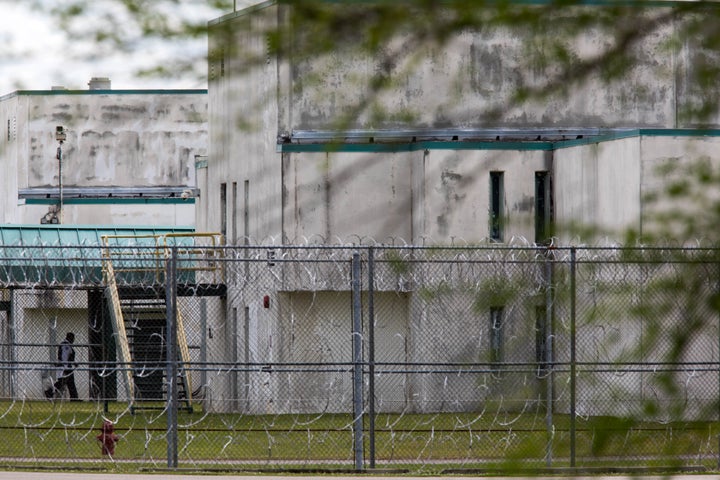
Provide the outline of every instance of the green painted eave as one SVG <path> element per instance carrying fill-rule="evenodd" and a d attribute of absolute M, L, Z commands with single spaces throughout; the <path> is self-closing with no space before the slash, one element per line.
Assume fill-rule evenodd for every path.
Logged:
<path fill-rule="evenodd" d="M 133 236 L 164 235 L 174 233 L 192 233 L 196 230 L 191 226 L 150 226 L 80 225 L 0 224 L 0 247 L 12 247 L 23 246 L 27 247 L 48 246 L 100 246 L 104 235 Z M 138 241 L 130 239 L 123 240 L 129 244 Z"/>
<path fill-rule="evenodd" d="M 687 9 L 710 8 L 720 8 L 720 2 L 709 0 L 690 1 L 686 0 L 485 0 L 474 3 L 473 8 L 496 8 L 501 7 L 506 8 L 513 5 L 522 7 L 533 6 L 555 6 L 559 8 L 566 8 L 574 6 L 597 7 L 625 7 L 648 8 L 680 8 Z M 208 26 L 217 25 L 237 17 L 244 16 L 273 5 L 285 5 L 292 6 L 292 2 L 280 0 L 259 0 L 246 6 L 242 6 L 236 10 L 208 22 Z M 326 4 L 368 4 L 395 3 L 401 0 L 321 0 Z M 405 0 L 405 3 L 411 4 L 411 1 Z"/>
<path fill-rule="evenodd" d="M 554 150 L 618 140 L 628 138 L 651 137 L 716 137 L 720 136 L 720 129 L 680 129 L 643 128 L 639 129 L 618 132 L 614 132 L 578 139 L 554 142 Z"/>
<path fill-rule="evenodd" d="M 619 131 L 613 131 L 574 139 L 550 141 L 545 140 L 531 141 L 506 140 L 488 141 L 431 141 L 372 143 L 317 142 L 313 143 L 285 143 L 277 145 L 277 152 L 282 153 L 397 153 L 430 150 L 494 150 L 517 151 L 550 151 L 580 146 L 614 141 L 628 138 L 651 137 L 720 137 L 720 129 L 668 129 L 652 128 L 650 129 L 631 129 Z"/>
<path fill-rule="evenodd" d="M 355 153 L 395 153 L 431 150 L 553 150 L 553 142 L 531 142 L 511 141 L 507 142 L 501 141 L 496 142 L 486 141 L 477 142 L 459 141 L 417 141 L 419 142 L 399 143 L 332 143 L 334 142 L 307 144 L 278 144 L 278 152 L 285 153 L 296 153 L 307 152 L 318 153 L 322 152 Z"/>
<path fill-rule="evenodd" d="M 81 95 L 172 95 L 207 95 L 208 89 L 107 89 L 93 90 L 71 89 L 53 89 L 51 90 L 18 90 L 2 96 L 0 96 L 0 101 L 14 97 L 27 96 L 53 96 L 72 95 L 76 96 Z"/>
<path fill-rule="evenodd" d="M 122 275 L 122 281 L 128 283 L 149 284 L 157 280 L 157 272 L 163 269 L 162 258 L 155 253 L 162 245 L 163 236 L 175 233 L 186 234 L 195 232 L 193 227 L 170 226 L 165 227 L 137 226 L 51 225 L 7 225 L 0 225 L 0 288 L 104 288 L 103 264 L 106 260 L 102 243 L 102 236 L 118 236 L 110 241 L 112 248 L 123 252 L 123 256 L 113 258 L 113 264 L 126 271 Z M 192 281 L 194 275 L 190 273 L 181 277 L 186 281 Z M 172 240 L 183 242 L 189 237 L 182 235 Z"/>
<path fill-rule="evenodd" d="M 191 205 L 195 204 L 195 198 L 118 198 L 111 198 L 68 198 L 63 200 L 63 205 L 121 205 L 142 204 L 155 205 L 182 204 Z M 29 198 L 24 200 L 26 205 L 55 205 L 59 204 L 58 198 Z"/>

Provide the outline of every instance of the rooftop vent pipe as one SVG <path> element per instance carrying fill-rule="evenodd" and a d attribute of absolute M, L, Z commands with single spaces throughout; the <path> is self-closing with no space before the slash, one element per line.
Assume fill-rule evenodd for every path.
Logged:
<path fill-rule="evenodd" d="M 111 90 L 111 80 L 107 77 L 92 77 L 88 84 L 90 90 Z"/>

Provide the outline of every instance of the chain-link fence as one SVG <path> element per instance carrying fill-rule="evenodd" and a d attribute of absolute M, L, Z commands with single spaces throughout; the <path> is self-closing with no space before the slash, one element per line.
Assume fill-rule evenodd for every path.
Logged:
<path fill-rule="evenodd" d="M 720 253 L 714 250 L 469 247 L 216 246 L 189 236 L 161 244 L 125 238 L 107 242 L 107 247 L 0 247 L 0 431 L 6 440 L 0 444 L 2 462 L 116 462 L 206 468 L 365 468 L 486 469 L 558 467 L 679 466 L 713 467 L 717 466 L 720 370 Z M 113 422 L 117 439 L 113 454 L 103 453 L 98 438 L 104 420 Z M 73 332 L 74 363 L 63 357 L 60 343 Z M 77 403 L 66 384 L 71 377 L 78 390 Z"/>

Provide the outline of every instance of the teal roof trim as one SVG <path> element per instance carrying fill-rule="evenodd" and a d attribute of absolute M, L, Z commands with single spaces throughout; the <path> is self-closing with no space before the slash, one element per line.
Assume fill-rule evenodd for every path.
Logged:
<path fill-rule="evenodd" d="M 105 235 L 159 235 L 173 233 L 195 233 L 194 227 L 188 226 L 95 226 L 89 225 L 85 226 L 79 225 L 30 225 L 0 224 L 0 246 L 98 246 L 102 244 L 101 237 Z"/>
<path fill-rule="evenodd" d="M 524 141 L 491 142 L 453 141 L 422 141 L 409 143 L 327 143 L 305 144 L 278 144 L 278 153 L 331 153 L 335 152 L 342 153 L 390 153 L 411 152 L 427 150 L 510 150 L 533 151 L 546 151 L 553 150 L 554 146 L 553 142 L 543 141 L 534 142 Z"/>
<path fill-rule="evenodd" d="M 553 0 L 486 0 L 485 4 L 480 4 L 479 7 L 490 8 L 499 6 L 506 7 L 510 5 L 525 6 L 550 6 L 555 5 L 559 8 L 566 8 L 570 6 L 603 7 L 626 7 L 649 8 L 682 8 L 686 9 L 711 8 L 720 8 L 720 2 L 709 0 L 692 1 L 684 0 L 570 0 L 565 1 Z M 208 26 L 216 25 L 240 16 L 244 16 L 261 9 L 284 3 L 291 5 L 291 2 L 284 2 L 277 0 L 266 0 L 221 16 L 208 22 Z M 326 4 L 388 3 L 394 0 L 325 0 Z"/>
<path fill-rule="evenodd" d="M 57 90 L 18 90 L 2 96 L 0 96 L 0 100 L 4 100 L 16 96 L 48 96 L 71 95 L 207 95 L 208 89 L 177 89 L 173 90 L 157 89 L 118 89 L 96 90 L 83 90 L 59 89 Z"/>
<path fill-rule="evenodd" d="M 223 22 L 228 21 L 234 18 L 244 16 L 256 11 L 278 4 L 278 0 L 269 0 L 265 1 L 259 2 L 254 5 L 249 6 L 224 15 L 218 18 L 210 20 L 207 26 L 211 26 L 223 23 Z"/>
<path fill-rule="evenodd" d="M 136 268 L 143 267 L 142 273 L 126 272 L 122 281 L 147 283 L 157 280 L 157 271 L 162 268 L 162 258 L 156 256 L 158 235 L 177 233 L 185 234 L 194 232 L 193 227 L 98 226 L 58 225 L 0 225 L 0 288 L 33 288 L 37 286 L 64 288 L 96 288 L 104 284 L 102 264 L 104 260 L 101 238 L 105 235 L 122 237 L 108 239 L 113 248 L 119 247 L 124 257 L 114 259 L 113 263 Z M 148 268 L 147 252 L 151 255 L 152 268 Z M 188 275 L 183 277 L 187 280 L 192 278 Z"/>
<path fill-rule="evenodd" d="M 555 150 L 564 148 L 568 148 L 629 138 L 646 137 L 720 137 L 720 129 L 659 129 L 661 128 L 647 129 L 642 128 L 638 129 L 611 133 L 605 135 L 591 136 L 580 139 L 555 142 L 554 147 Z"/>
<path fill-rule="evenodd" d="M 600 143 L 630 138 L 636 138 L 645 136 L 682 137 L 720 137 L 720 129 L 655 129 L 635 129 L 612 132 L 606 134 L 587 136 L 579 139 L 556 141 L 435 141 L 384 143 L 348 143 L 324 142 L 303 144 L 293 143 L 277 144 L 277 153 L 395 153 L 428 150 L 493 150 L 516 151 L 549 151 Z"/>
<path fill-rule="evenodd" d="M 553 142 L 553 150 L 556 150 L 599 143 L 630 138 L 635 138 L 640 136 L 640 130 L 627 130 L 629 131 L 616 132 L 594 136 L 589 136 L 579 139 L 560 141 Z"/>
<path fill-rule="evenodd" d="M 701 129 L 639 129 L 638 134 L 642 136 L 708 136 L 713 137 L 720 136 L 720 129 Z"/>
<path fill-rule="evenodd" d="M 195 198 L 103 198 L 68 198 L 63 200 L 63 205 L 99 205 L 97 204 L 114 205 L 145 204 L 186 204 L 191 205 L 195 204 Z M 58 198 L 29 198 L 24 200 L 26 205 L 55 205 L 59 204 Z"/>

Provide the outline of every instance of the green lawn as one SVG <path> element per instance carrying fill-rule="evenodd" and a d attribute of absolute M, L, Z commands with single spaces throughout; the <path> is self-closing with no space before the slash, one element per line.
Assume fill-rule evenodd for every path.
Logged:
<path fill-rule="evenodd" d="M 570 423 L 566 415 L 553 414 L 551 435 L 546 430 L 546 418 L 540 414 L 443 413 L 439 414 L 378 414 L 375 419 L 375 452 L 377 465 L 433 465 L 493 468 L 542 467 L 547 465 L 548 445 L 552 445 L 552 466 L 568 466 L 571 448 Z M 197 465 L 219 462 L 265 465 L 269 463 L 280 465 L 352 465 L 354 457 L 352 419 L 349 415 L 332 414 L 314 415 L 248 415 L 204 412 L 197 405 L 191 413 L 181 410 L 179 414 L 178 440 L 179 460 Z M 7 463 L 20 458 L 42 461 L 73 461 L 79 464 L 103 461 L 97 436 L 104 417 L 115 422 L 119 440 L 114 460 L 164 464 L 167 455 L 166 418 L 162 409 L 129 411 L 127 404 L 112 403 L 105 412 L 104 405 L 92 403 L 53 403 L 35 402 L 0 402 L 0 457 Z M 575 437 L 576 465 L 648 466 L 653 465 L 717 465 L 718 422 L 676 423 L 664 424 L 603 417 L 577 420 Z M 366 434 L 365 457 L 369 455 L 369 442 Z M 363 429 L 368 432 L 368 419 Z"/>

